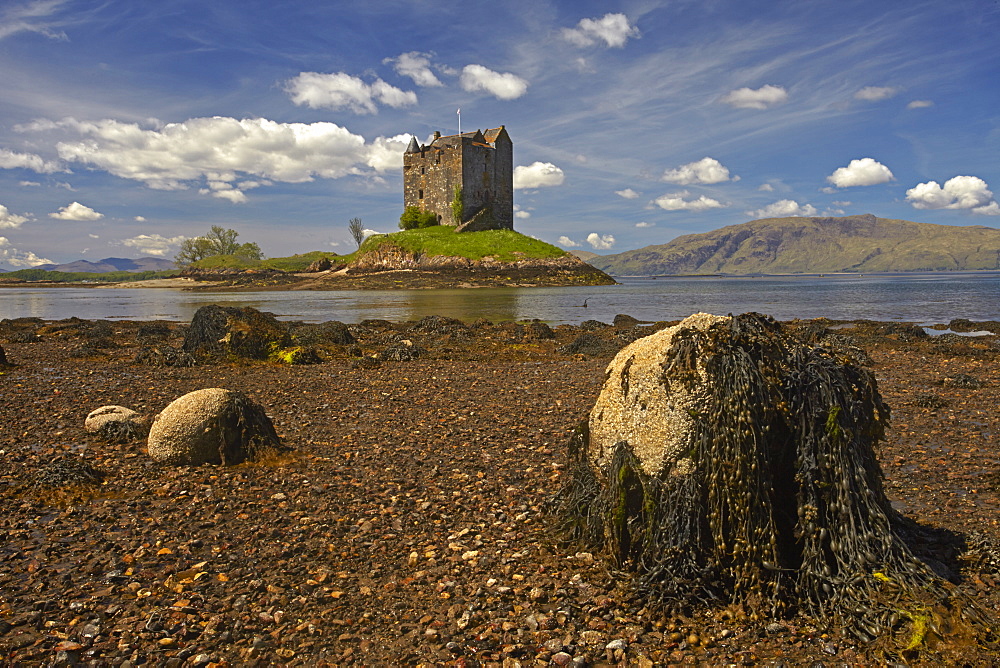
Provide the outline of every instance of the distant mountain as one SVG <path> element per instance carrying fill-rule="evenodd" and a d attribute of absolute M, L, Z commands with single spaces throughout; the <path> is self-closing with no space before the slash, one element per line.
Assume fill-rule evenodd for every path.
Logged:
<path fill-rule="evenodd" d="M 880 218 L 867 214 L 839 218 L 805 217 L 760 219 L 700 234 L 681 236 L 668 243 L 588 260 L 592 265 L 614 276 L 686 274 L 720 274 L 874 272 L 1000 269 L 1000 229 L 981 226 L 958 227 Z"/>
<path fill-rule="evenodd" d="M 590 251 L 581 250 L 570 250 L 569 253 L 588 263 L 594 258 L 602 257 L 598 254 Z"/>
<path fill-rule="evenodd" d="M 154 257 L 144 257 L 136 259 L 116 258 L 107 258 L 94 262 L 82 260 L 61 264 L 47 264 L 39 265 L 34 268 L 52 271 L 71 272 L 100 273 L 119 271 L 135 272 L 150 271 L 163 271 L 177 268 L 173 261 Z"/>

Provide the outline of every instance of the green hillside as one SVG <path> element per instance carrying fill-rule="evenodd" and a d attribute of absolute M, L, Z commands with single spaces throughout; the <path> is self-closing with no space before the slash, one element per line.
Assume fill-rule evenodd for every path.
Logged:
<path fill-rule="evenodd" d="M 679 237 L 668 243 L 591 259 L 591 264 L 612 275 L 727 274 L 937 271 L 1000 269 L 1000 229 L 978 226 L 959 227 L 880 218 L 867 214 L 840 218 L 804 217 L 763 219 L 726 227 L 710 232 Z"/>

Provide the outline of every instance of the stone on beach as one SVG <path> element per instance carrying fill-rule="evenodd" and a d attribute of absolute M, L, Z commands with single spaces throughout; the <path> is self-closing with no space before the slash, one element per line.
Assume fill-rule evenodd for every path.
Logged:
<path fill-rule="evenodd" d="M 266 453 L 281 450 L 282 446 L 271 421 L 264 409 L 243 394 L 219 388 L 208 388 L 189 393 L 173 401 L 154 419 L 148 438 L 148 454 L 156 461 L 182 465 L 220 464 L 227 465 L 255 459 Z"/>
<path fill-rule="evenodd" d="M 912 553 L 906 542 L 907 530 L 885 495 L 875 447 L 883 437 L 889 414 L 872 373 L 818 347 L 803 344 L 768 317 L 753 313 L 724 317 L 701 313 L 625 347 L 607 367 L 605 384 L 589 418 L 570 439 L 570 479 L 559 495 L 565 527 L 572 537 L 603 546 L 620 566 L 637 571 L 641 591 L 671 606 L 682 606 L 700 597 L 719 597 L 760 615 L 794 611 L 833 620 L 862 641 L 892 630 L 892 606 L 914 605 L 943 610 L 969 603 L 953 601 L 943 581 Z"/>
<path fill-rule="evenodd" d="M 85 419 L 85 430 L 89 433 L 95 434 L 110 442 L 126 442 L 145 434 L 147 430 L 146 424 L 138 413 L 126 407 L 115 405 L 107 405 L 91 411 Z"/>
<path fill-rule="evenodd" d="M 291 340 L 288 328 L 277 320 L 274 315 L 248 307 L 240 308 L 207 304 L 196 311 L 184 340 L 183 349 L 188 353 L 220 354 L 253 359 L 265 359 L 274 352 L 289 345 Z"/>

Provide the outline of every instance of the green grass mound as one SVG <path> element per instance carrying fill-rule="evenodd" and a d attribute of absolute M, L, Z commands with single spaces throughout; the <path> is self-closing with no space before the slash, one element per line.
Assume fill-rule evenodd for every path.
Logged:
<path fill-rule="evenodd" d="M 446 256 L 461 257 L 475 261 L 489 256 L 506 263 L 522 259 L 534 259 L 557 258 L 567 255 L 562 249 L 511 230 L 492 230 L 456 233 L 455 228 L 448 226 L 435 226 L 428 228 L 408 230 L 391 234 L 368 237 L 357 253 L 342 258 L 353 259 L 374 251 L 383 244 L 389 243 L 406 250 L 430 256 Z"/>

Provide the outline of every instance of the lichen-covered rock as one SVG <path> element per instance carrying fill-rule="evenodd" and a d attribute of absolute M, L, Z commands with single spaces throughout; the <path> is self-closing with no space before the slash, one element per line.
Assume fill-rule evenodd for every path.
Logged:
<path fill-rule="evenodd" d="M 290 343 L 288 327 L 277 320 L 274 315 L 248 307 L 241 308 L 207 305 L 197 310 L 185 335 L 183 349 L 188 353 L 227 354 L 241 358 L 266 359 L 274 350 L 287 347 Z"/>
<path fill-rule="evenodd" d="M 263 454 L 283 449 L 272 423 L 263 408 L 241 393 L 219 388 L 207 388 L 184 395 L 167 406 L 153 421 L 148 440 L 148 453 L 155 461 L 188 465 L 215 464 L 234 464 L 255 459 Z"/>
<path fill-rule="evenodd" d="M 85 419 L 85 430 L 89 433 L 95 434 L 107 442 L 121 443 L 130 441 L 145 435 L 148 430 L 147 424 L 138 413 L 128 408 L 117 405 L 107 405 L 94 410 Z"/>

